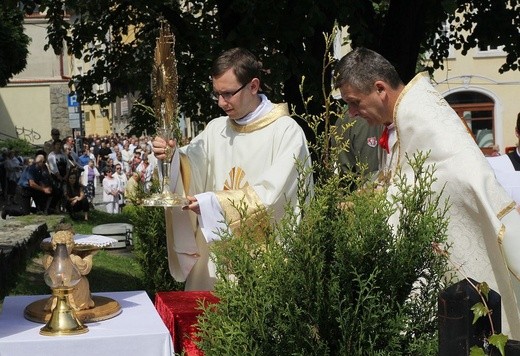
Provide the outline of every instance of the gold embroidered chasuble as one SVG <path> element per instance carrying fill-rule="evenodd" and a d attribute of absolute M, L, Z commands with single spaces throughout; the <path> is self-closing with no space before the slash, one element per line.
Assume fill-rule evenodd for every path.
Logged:
<path fill-rule="evenodd" d="M 242 201 L 246 203 L 248 212 L 248 222 L 262 223 L 270 213 L 277 220 L 281 219 L 285 211 L 286 204 L 290 203 L 297 211 L 297 182 L 299 178 L 295 162 L 299 160 L 309 167 L 311 163 L 304 132 L 294 119 L 289 116 L 287 104 L 274 104 L 273 109 L 266 115 L 246 125 L 239 125 L 227 117 L 220 117 L 211 121 L 203 132 L 193 139 L 189 145 L 180 148 L 180 164 L 176 165 L 172 162 L 172 177 L 175 169 L 181 169 L 175 190 L 183 194 L 193 195 L 205 192 L 214 192 L 232 232 L 236 232 L 244 222 L 240 219 L 235 207 Z M 186 289 L 199 290 L 209 290 L 213 288 L 214 278 L 214 266 L 209 256 L 208 245 L 199 227 L 196 214 L 175 208 L 166 212 L 167 235 L 170 271 L 177 281 L 186 281 Z"/>
<path fill-rule="evenodd" d="M 451 251 L 452 260 L 462 265 L 463 271 L 471 278 L 479 282 L 487 282 L 489 286 L 501 294 L 503 307 L 502 315 L 503 331 L 516 338 L 520 337 L 520 322 L 514 287 L 519 282 L 510 276 L 501 245 L 507 228 L 504 224 L 506 214 L 518 221 L 520 217 L 514 209 L 515 205 L 512 200 L 496 179 L 493 171 L 462 121 L 445 100 L 433 87 L 426 76 L 418 74 L 405 88 L 398 99 L 394 112 L 394 121 L 397 137 L 397 141 L 386 159 L 390 162 L 389 175 L 392 179 L 398 165 L 413 183 L 413 172 L 406 161 L 405 152 L 410 156 L 419 151 L 430 154 L 426 164 L 434 164 L 436 170 L 434 175 L 437 180 L 432 188 L 439 192 L 444 188 L 441 203 L 447 199 L 450 206 L 448 213 L 448 242 L 452 244 Z M 389 197 L 396 193 L 396 187 L 390 184 Z M 397 216 L 392 223 L 397 224 Z"/>

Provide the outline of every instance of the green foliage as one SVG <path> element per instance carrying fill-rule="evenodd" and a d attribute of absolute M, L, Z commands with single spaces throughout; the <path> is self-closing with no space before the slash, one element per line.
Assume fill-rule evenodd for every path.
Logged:
<path fill-rule="evenodd" d="M 472 310 L 474 315 L 473 319 L 472 324 L 475 324 L 476 322 L 480 317 L 488 315 L 489 311 L 489 310 L 484 304 L 479 302 L 472 306 L 471 309 Z"/>
<path fill-rule="evenodd" d="M 33 145 L 27 141 L 22 139 L 8 139 L 6 140 L 1 140 L 0 143 L 0 147 L 6 147 L 10 150 L 16 150 L 20 155 L 28 157 L 32 157 L 36 153 L 37 147 Z"/>
<path fill-rule="evenodd" d="M 474 0 L 472 1 L 457 1 L 457 12 L 451 13 L 449 17 L 450 25 L 449 43 L 457 49 L 461 50 L 463 55 L 466 55 L 469 50 L 478 46 L 482 48 L 503 46 L 503 51 L 507 53 L 506 62 L 499 68 L 499 72 L 514 71 L 520 69 L 520 44 L 518 40 L 518 29 L 520 26 L 520 18 L 519 13 L 520 5 L 520 1 L 516 0 L 510 1 L 500 1 Z M 493 23 L 496 21 L 487 21 L 492 16 L 497 20 L 499 17 L 498 23 Z"/>
<path fill-rule="evenodd" d="M 300 221 L 288 211 L 285 220 L 273 230 L 265 231 L 267 237 L 259 240 L 252 230 L 246 230 L 239 238 L 224 234 L 222 242 L 215 245 L 215 253 L 219 276 L 214 293 L 221 299 L 218 304 L 207 308 L 199 323 L 202 338 L 200 344 L 206 355 L 237 354 L 311 354 L 316 355 L 435 354 L 437 295 L 444 287 L 443 278 L 446 267 L 445 259 L 435 254 L 431 247 L 432 242 L 444 243 L 446 224 L 443 208 L 438 206 L 437 196 L 430 190 L 434 170 L 424 166 L 424 156 L 418 155 L 409 162 L 416 170 L 415 182 L 401 183 L 394 203 L 389 203 L 385 190 L 367 189 L 350 193 L 339 187 L 339 179 L 332 178 L 316 187 L 314 197 L 309 205 L 305 207 Z M 392 227 L 389 222 L 396 212 L 399 216 L 399 225 Z"/>
<path fill-rule="evenodd" d="M 24 70 L 27 64 L 28 46 L 30 42 L 30 38 L 24 33 L 23 22 L 23 12 L 10 0 L 9 3 L 3 1 L 0 5 L 0 87 L 6 86 L 10 78 L 14 75 L 19 73 Z"/>
<path fill-rule="evenodd" d="M 470 356 L 486 356 L 486 354 L 482 348 L 476 346 L 472 346 L 470 349 Z"/>
<path fill-rule="evenodd" d="M 501 334 L 493 334 L 495 335 L 491 335 L 488 339 L 489 343 L 494 346 L 500 351 L 501 355 L 505 355 L 505 347 L 508 340 L 508 336 Z"/>
<path fill-rule="evenodd" d="M 154 135 L 156 132 L 157 120 L 151 107 L 152 103 L 152 96 L 150 92 L 141 93 L 136 104 L 132 106 L 131 113 L 131 128 L 129 132 L 130 135 L 135 135 L 139 137 L 145 132 L 149 135 Z"/>
<path fill-rule="evenodd" d="M 135 254 L 138 261 L 145 276 L 145 288 L 150 295 L 154 295 L 158 291 L 183 290 L 183 283 L 176 282 L 170 274 L 168 266 L 166 239 L 164 208 L 158 208 L 130 205 L 125 208 L 125 213 L 129 215 L 134 228 L 133 233 Z"/>
<path fill-rule="evenodd" d="M 486 299 L 484 300 L 488 300 L 488 296 L 489 296 L 490 289 L 487 283 L 485 282 L 481 282 L 483 283 L 479 283 L 478 287 L 479 293 Z"/>
<path fill-rule="evenodd" d="M 151 194 L 160 192 L 161 188 L 156 168 L 153 177 L 149 194 L 144 191 L 142 183 L 140 183 L 134 197 L 127 197 L 128 204 L 123 210 L 124 215 L 127 216 L 130 222 L 134 227 L 133 231 L 134 251 L 137 260 L 144 275 L 144 286 L 149 295 L 153 295 L 158 291 L 184 290 L 184 283 L 176 282 L 170 274 L 168 263 L 168 257 L 166 237 L 165 214 L 164 208 L 160 207 L 146 207 L 141 205 L 142 201 Z"/>

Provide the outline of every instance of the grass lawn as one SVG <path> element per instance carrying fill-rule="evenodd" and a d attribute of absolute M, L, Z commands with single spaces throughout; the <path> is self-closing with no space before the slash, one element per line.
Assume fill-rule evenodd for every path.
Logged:
<path fill-rule="evenodd" d="M 88 275 L 91 292 L 103 292 L 137 290 L 144 290 L 143 277 L 143 273 L 132 252 L 126 249 L 100 250 L 94 257 L 92 270 Z M 26 271 L 20 274 L 15 286 L 9 291 L 9 295 L 27 295 L 50 294 L 50 289 L 45 283 L 43 277 L 44 270 L 41 262 L 42 252 L 38 252 L 28 263 Z M 100 211 L 95 210 L 90 212 L 89 217 L 89 221 L 77 220 L 72 221 L 68 215 L 63 222 L 70 223 L 73 227 L 75 232 L 81 234 L 91 234 L 94 226 L 107 223 L 131 223 L 125 214 L 117 214 L 113 215 Z M 49 229 L 54 228 L 49 225 Z"/>

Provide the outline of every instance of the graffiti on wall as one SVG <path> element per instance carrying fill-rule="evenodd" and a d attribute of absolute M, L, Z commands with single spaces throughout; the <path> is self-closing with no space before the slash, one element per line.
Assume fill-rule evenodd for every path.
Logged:
<path fill-rule="evenodd" d="M 15 127 L 16 129 L 17 134 L 17 138 L 25 140 L 29 142 L 33 143 L 40 140 L 41 136 L 38 132 L 33 129 L 29 129 L 22 127 Z"/>

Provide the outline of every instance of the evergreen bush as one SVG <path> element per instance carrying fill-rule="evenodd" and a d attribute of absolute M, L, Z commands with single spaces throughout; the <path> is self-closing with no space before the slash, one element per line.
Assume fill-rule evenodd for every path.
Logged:
<path fill-rule="evenodd" d="M 156 292 L 161 291 L 169 291 L 184 290 L 184 283 L 176 282 L 169 272 L 167 246 L 166 237 L 165 214 L 164 208 L 160 207 L 146 207 L 142 205 L 143 199 L 150 195 L 161 191 L 160 181 L 156 168 L 153 174 L 150 192 L 145 192 L 143 183 L 140 182 L 135 193 L 131 197 L 127 198 L 127 204 L 124 208 L 124 213 L 128 215 L 133 226 L 134 251 L 138 262 L 144 274 L 145 288 L 149 295 L 153 298 Z"/>
<path fill-rule="evenodd" d="M 148 207 L 130 204 L 124 207 L 125 214 L 128 214 L 133 225 L 134 250 L 137 260 L 144 274 L 145 289 L 152 298 L 156 292 L 161 291 L 184 290 L 184 283 L 175 282 L 169 271 L 167 252 L 165 223 L 164 208 Z"/>
<path fill-rule="evenodd" d="M 266 234 L 265 240 L 259 240 L 252 230 L 244 230 L 240 237 L 222 234 L 223 241 L 214 247 L 219 277 L 214 292 L 221 302 L 206 308 L 199 322 L 201 340 L 199 345 L 206 355 L 238 354 L 259 355 L 300 354 L 313 355 L 435 355 L 437 346 L 436 327 L 437 296 L 445 286 L 443 278 L 447 270 L 445 258 L 434 253 L 432 243 L 445 243 L 446 209 L 438 206 L 438 197 L 430 189 L 433 179 L 433 167 L 423 167 L 425 155 L 419 154 L 410 161 L 417 174 L 414 182 L 407 182 L 405 177 L 400 177 L 399 193 L 391 204 L 384 189 L 366 189 L 352 193 L 340 188 L 340 179 L 332 179 L 316 188 L 314 198 L 304 209 L 300 222 L 288 212 L 284 221 Z M 388 221 L 397 212 L 400 224 L 393 226 Z"/>

